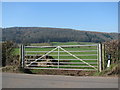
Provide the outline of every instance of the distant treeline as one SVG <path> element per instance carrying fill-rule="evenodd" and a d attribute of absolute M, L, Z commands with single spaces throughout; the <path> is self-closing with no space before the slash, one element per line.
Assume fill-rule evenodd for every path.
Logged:
<path fill-rule="evenodd" d="M 2 38 L 3 36 L 3 41 L 12 41 L 18 43 L 39 43 L 48 42 L 46 43 L 53 42 L 75 42 L 73 41 L 78 42 L 94 42 L 98 43 L 99 42 L 103 42 L 111 40 L 117 39 L 118 37 L 117 33 L 106 33 L 96 32 L 84 31 L 69 29 L 53 28 L 49 28 L 33 27 L 14 27 L 10 28 L 3 28 L 3 33 Z"/>

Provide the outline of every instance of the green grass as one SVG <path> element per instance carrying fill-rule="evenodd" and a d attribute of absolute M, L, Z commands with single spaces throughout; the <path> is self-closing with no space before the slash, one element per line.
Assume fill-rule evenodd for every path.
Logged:
<path fill-rule="evenodd" d="M 118 64 L 111 64 L 111 66 L 106 68 L 106 69 L 101 72 L 97 72 L 93 73 L 93 76 L 111 76 L 109 75 L 114 76 L 118 76 L 119 75 L 120 65 Z"/>
<path fill-rule="evenodd" d="M 52 42 L 52 45 L 81 45 L 79 44 L 83 45 L 90 44 L 94 44 L 96 43 L 88 42 Z"/>
<path fill-rule="evenodd" d="M 55 44 L 55 46 L 62 45 L 78 45 L 82 44 L 83 45 L 90 44 L 94 44 L 96 43 L 82 42 L 63 42 L 65 43 L 59 42 L 52 42 L 54 47 Z M 74 51 L 79 50 L 77 51 L 82 50 L 96 50 L 96 47 L 85 47 L 83 46 L 79 48 L 63 48 L 66 50 L 70 51 Z M 54 48 L 27 48 L 24 50 L 29 51 L 49 51 L 53 49 Z M 20 55 L 20 49 L 19 48 L 15 48 L 14 51 L 15 56 L 16 55 Z M 80 53 L 82 54 L 86 54 L 84 53 L 89 54 L 96 54 L 93 52 L 84 52 L 86 53 L 82 52 Z M 41 46 L 41 43 L 34 43 L 30 45 L 39 46 L 37 45 Z M 43 53 L 35 53 L 38 54 L 45 54 Z M 42 42 L 42 47 L 44 45 Z M 45 43 L 45 45 L 49 45 L 47 44 Z M 55 51 L 57 51 L 56 49 Z M 62 51 L 61 49 L 60 51 Z M 80 54 L 79 52 L 78 54 Z M 77 52 L 76 53 L 77 55 Z M 32 54 L 32 53 L 31 52 L 31 54 Z M 34 54 L 34 53 L 33 52 L 33 54 Z M 64 53 L 63 52 L 63 54 L 64 54 Z"/>

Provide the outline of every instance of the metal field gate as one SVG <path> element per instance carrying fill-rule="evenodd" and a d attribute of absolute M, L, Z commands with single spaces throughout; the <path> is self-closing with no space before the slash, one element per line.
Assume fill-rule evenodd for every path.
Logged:
<path fill-rule="evenodd" d="M 69 70 L 92 70 L 101 71 L 101 45 L 99 44 L 95 44 L 93 45 L 70 45 L 54 46 L 23 46 L 22 44 L 21 49 L 21 64 L 23 68 L 32 69 L 52 69 Z"/>

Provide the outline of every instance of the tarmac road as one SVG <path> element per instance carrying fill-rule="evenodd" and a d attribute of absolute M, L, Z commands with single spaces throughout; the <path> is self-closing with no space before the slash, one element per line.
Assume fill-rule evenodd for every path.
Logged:
<path fill-rule="evenodd" d="M 39 75 L 27 74 L 23 74 L 7 73 L 3 73 L 2 76 L 3 81 L 2 82 L 2 88 L 118 88 L 118 78 L 116 77 L 85 77 L 81 76 L 77 77 L 73 76 L 68 76 L 52 75 Z"/>

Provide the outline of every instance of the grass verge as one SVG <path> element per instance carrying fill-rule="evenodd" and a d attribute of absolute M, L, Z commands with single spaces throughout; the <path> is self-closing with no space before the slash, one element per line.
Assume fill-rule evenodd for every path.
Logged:
<path fill-rule="evenodd" d="M 109 68 L 107 68 L 101 72 L 96 72 L 92 75 L 95 76 L 118 76 L 120 71 L 120 65 L 116 64 L 112 64 Z"/>

